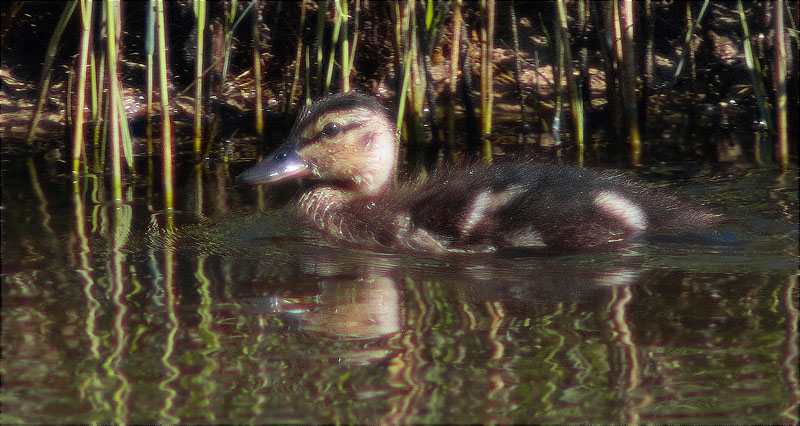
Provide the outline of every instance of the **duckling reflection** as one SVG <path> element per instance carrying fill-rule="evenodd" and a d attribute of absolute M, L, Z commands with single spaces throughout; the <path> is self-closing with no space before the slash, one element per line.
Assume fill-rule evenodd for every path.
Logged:
<path fill-rule="evenodd" d="M 296 269 L 293 280 L 280 287 L 271 277 L 249 277 L 245 281 L 249 283 L 242 291 L 263 292 L 264 288 L 255 283 L 263 282 L 272 296 L 245 299 L 252 312 L 277 316 L 292 331 L 340 341 L 373 341 L 391 337 L 404 331 L 407 324 L 404 312 L 414 311 L 418 298 L 404 293 L 418 291 L 430 284 L 441 285 L 453 291 L 452 297 L 475 306 L 482 306 L 487 302 L 500 302 L 512 310 L 517 306 L 524 312 L 535 302 L 550 307 L 554 301 L 573 302 L 602 295 L 607 288 L 631 286 L 642 280 L 639 269 L 634 268 L 635 258 L 620 262 L 618 256 L 610 256 L 604 261 L 594 256 L 593 260 L 608 264 L 601 267 L 594 262 L 589 266 L 570 261 L 554 265 L 542 259 L 533 258 L 524 263 L 514 259 L 464 257 L 430 262 L 421 269 L 417 260 L 396 256 L 375 256 L 368 252 L 322 248 L 300 254 L 291 267 Z M 422 283 L 409 291 L 408 283 Z"/>
<path fill-rule="evenodd" d="M 327 239 L 339 244 L 376 248 L 444 253 L 453 252 L 491 252 L 501 249 L 549 249 L 559 252 L 580 251 L 607 244 L 624 242 L 632 236 L 645 232 L 672 232 L 703 228 L 720 221 L 720 217 L 702 208 L 645 188 L 627 180 L 563 166 L 523 163 L 457 168 L 440 172 L 423 183 L 413 183 L 394 189 L 392 183 L 397 161 L 395 147 L 395 128 L 386 110 L 372 98 L 356 93 L 329 95 L 302 110 L 286 142 L 264 161 L 243 173 L 239 179 L 248 184 L 272 183 L 292 177 L 308 178 L 306 188 L 295 202 L 294 215 Z"/>
<path fill-rule="evenodd" d="M 361 279 L 337 282 L 324 283 L 331 290 L 308 297 L 276 297 L 272 299 L 272 308 L 274 312 L 290 315 L 296 321 L 297 328 L 309 332 L 339 339 L 357 340 L 372 339 L 390 335 L 400 331 L 401 318 L 400 309 L 400 296 L 393 280 L 384 276 L 366 276 Z"/>

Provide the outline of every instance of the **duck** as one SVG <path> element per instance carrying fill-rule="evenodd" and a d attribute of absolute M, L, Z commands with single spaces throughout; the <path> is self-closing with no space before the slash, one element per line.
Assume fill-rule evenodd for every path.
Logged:
<path fill-rule="evenodd" d="M 451 167 L 434 173 L 426 179 L 395 185 L 394 173 L 397 166 L 396 131 L 391 114 L 374 98 L 357 91 L 326 96 L 302 108 L 285 142 L 261 162 L 246 170 L 237 178 L 238 182 L 253 185 L 274 183 L 294 178 L 303 182 L 290 210 L 295 219 L 331 243 L 390 251 L 408 250 L 433 253 L 483 253 L 514 249 L 574 252 L 623 243 L 645 232 L 679 232 L 707 227 L 719 222 L 722 216 L 707 209 L 622 177 L 569 166 L 523 162 Z"/>

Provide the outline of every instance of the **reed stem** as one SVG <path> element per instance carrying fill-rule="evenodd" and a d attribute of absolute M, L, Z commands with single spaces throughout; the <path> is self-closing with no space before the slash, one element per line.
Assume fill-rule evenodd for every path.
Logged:
<path fill-rule="evenodd" d="M 324 87 L 324 93 L 329 93 L 333 72 L 333 68 L 335 61 L 335 57 L 336 47 L 339 43 L 339 39 L 342 21 L 342 15 L 339 0 L 334 0 L 334 26 L 331 41 L 331 47 L 327 65 L 327 69 Z"/>
<path fill-rule="evenodd" d="M 782 171 L 787 170 L 789 165 L 789 130 L 788 115 L 787 72 L 788 64 L 785 35 L 784 12 L 784 0 L 776 0 L 773 4 L 775 11 L 775 35 L 776 53 L 774 59 L 775 65 L 774 82 L 776 101 L 777 124 L 776 128 L 778 143 L 778 160 Z"/>
<path fill-rule="evenodd" d="M 47 99 L 47 94 L 52 73 L 53 65 L 61 37 L 74 11 L 79 2 L 68 2 L 65 6 L 58 22 L 50 39 L 46 53 L 38 85 L 39 93 L 35 109 L 31 119 L 30 126 L 26 140 L 26 144 L 32 144 L 44 105 Z"/>
<path fill-rule="evenodd" d="M 283 112 L 285 113 L 289 111 L 293 106 L 296 94 L 296 90 L 298 85 L 301 67 L 303 59 L 303 51 L 308 47 L 304 47 L 303 38 L 303 31 L 305 27 L 306 11 L 305 2 L 301 1 L 300 4 L 300 22 L 299 29 L 296 40 L 297 45 L 294 66 L 292 83 L 288 99 L 285 102 Z M 307 78 L 308 74 L 308 70 L 307 53 L 306 54 L 306 78 L 303 84 L 307 87 L 309 83 Z"/>
<path fill-rule="evenodd" d="M 80 158 L 85 152 L 84 119 L 85 115 L 84 110 L 86 94 L 86 88 L 87 72 L 89 57 L 89 47 L 92 31 L 93 0 L 80 0 L 81 12 L 81 23 L 82 27 L 78 75 L 78 84 L 74 124 L 72 166 L 73 179 L 77 183 L 80 167 Z"/>
<path fill-rule="evenodd" d="M 119 89 L 117 69 L 117 54 L 116 21 L 113 0 L 106 0 L 105 4 L 107 17 L 107 45 L 110 98 L 108 102 L 110 123 L 109 127 L 111 147 L 112 181 L 112 191 L 114 203 L 118 206 L 122 204 L 122 192 L 121 165 L 120 156 L 122 155 L 120 143 L 119 102 L 120 93 Z"/>
<path fill-rule="evenodd" d="M 196 31 L 197 35 L 196 46 L 195 81 L 195 98 L 193 128 L 193 143 L 194 151 L 196 156 L 202 152 L 203 93 L 203 71 L 206 18 L 206 0 L 198 0 L 193 3 L 196 22 Z"/>
<path fill-rule="evenodd" d="M 481 33 L 483 38 L 482 43 L 481 70 L 482 68 L 481 83 L 481 124 L 482 148 L 482 160 L 488 164 L 492 164 L 492 145 L 489 137 L 492 131 L 493 89 L 493 64 L 495 13 L 495 0 L 484 0 L 480 3 L 484 12 L 485 25 Z"/>
<path fill-rule="evenodd" d="M 258 11 L 258 0 L 253 0 L 252 5 L 255 7 L 252 13 L 252 34 L 253 40 L 252 45 L 253 75 L 254 95 L 255 99 L 254 112 L 254 126 L 256 134 L 259 138 L 263 137 L 264 131 L 264 122 L 263 97 L 261 83 L 262 69 L 261 71 L 260 36 L 260 31 L 261 15 Z"/>
<path fill-rule="evenodd" d="M 173 186 L 173 157 L 172 134 L 168 85 L 167 76 L 167 65 L 166 28 L 164 12 L 164 0 L 156 0 L 157 12 L 158 45 L 159 57 L 159 68 L 161 103 L 162 125 L 161 139 L 162 149 L 162 156 L 164 201 L 164 205 L 166 221 L 165 228 L 170 232 L 173 227 L 174 193 Z"/>

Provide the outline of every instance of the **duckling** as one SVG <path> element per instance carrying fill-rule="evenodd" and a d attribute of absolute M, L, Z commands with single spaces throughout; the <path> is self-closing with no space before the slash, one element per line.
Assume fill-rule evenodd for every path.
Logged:
<path fill-rule="evenodd" d="M 331 241 L 341 244 L 392 250 L 410 250 L 441 253 L 456 252 L 491 252 L 503 249 L 548 249 L 562 252 L 579 251 L 607 244 L 622 242 L 645 231 L 681 231 L 702 228 L 718 222 L 721 216 L 620 178 L 571 167 L 528 163 L 513 163 L 450 169 L 436 173 L 424 182 L 410 183 L 394 189 L 393 176 L 397 162 L 395 143 L 396 130 L 390 115 L 374 98 L 352 92 L 327 96 L 302 109 L 285 143 L 263 161 L 241 174 L 239 180 L 249 184 L 271 183 L 290 178 L 308 178 L 293 208 L 293 214 Z"/>

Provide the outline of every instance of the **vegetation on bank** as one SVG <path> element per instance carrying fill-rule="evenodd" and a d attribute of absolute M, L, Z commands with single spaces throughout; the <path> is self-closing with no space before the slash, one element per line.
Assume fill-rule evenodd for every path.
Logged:
<path fill-rule="evenodd" d="M 492 137 L 498 114 L 515 116 L 519 144 L 548 148 L 582 165 L 587 154 L 609 155 L 636 167 L 653 157 L 722 159 L 739 148 L 750 161 L 789 167 L 792 142 L 797 140 L 797 98 L 798 8 L 796 2 L 670 2 L 618 0 L 608 1 L 497 2 L 328 0 L 317 2 L 223 1 L 140 2 L 83 0 L 78 2 L 14 2 L 3 5 L 2 53 L 4 139 L 11 134 L 8 116 L 25 117 L 27 143 L 34 144 L 44 131 L 42 120 L 47 109 L 64 111 L 54 119 L 70 132 L 72 144 L 67 147 L 74 175 L 103 172 L 106 158 L 110 161 L 114 199 L 121 200 L 122 173 L 134 170 L 130 123 L 144 120 L 147 155 L 161 154 L 166 210 L 172 209 L 173 121 L 190 121 L 196 158 L 226 157 L 219 147 L 232 113 L 260 136 L 271 126 L 276 113 L 292 114 L 301 106 L 328 92 L 359 90 L 383 97 L 386 104 L 397 110 L 406 170 L 412 173 L 453 161 L 455 152 L 490 163 L 496 150 Z M 36 96 L 26 92 L 24 82 L 34 81 L 33 70 L 39 70 Z M 86 161 L 87 147 L 103 147 L 99 161 Z M 599 148 L 590 135 L 600 130 L 611 143 Z M 723 129 L 750 138 L 737 140 L 713 135 Z"/>

